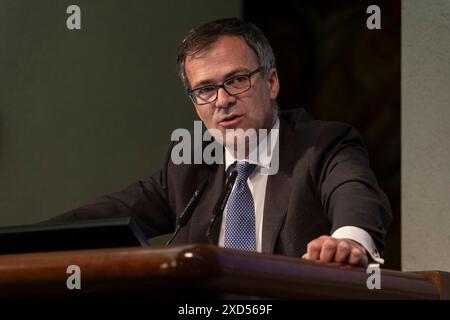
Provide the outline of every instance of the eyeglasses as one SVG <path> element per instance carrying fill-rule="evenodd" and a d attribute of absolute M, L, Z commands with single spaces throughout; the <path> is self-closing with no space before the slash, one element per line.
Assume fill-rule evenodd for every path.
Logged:
<path fill-rule="evenodd" d="M 202 105 L 215 102 L 218 96 L 218 91 L 221 87 L 228 95 L 233 96 L 240 94 L 247 91 L 251 88 L 251 76 L 261 71 L 263 67 L 260 67 L 255 70 L 247 74 L 242 74 L 231 77 L 227 79 L 221 84 L 209 85 L 194 89 L 189 89 L 187 93 L 194 103 L 198 105 Z"/>

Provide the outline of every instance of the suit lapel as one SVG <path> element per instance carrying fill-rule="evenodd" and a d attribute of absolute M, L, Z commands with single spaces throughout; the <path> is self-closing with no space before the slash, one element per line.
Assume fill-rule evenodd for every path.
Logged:
<path fill-rule="evenodd" d="M 292 171 L 295 163 L 297 148 L 295 135 L 287 122 L 280 117 L 279 146 L 279 169 L 277 173 L 268 177 L 265 199 L 262 232 L 262 252 L 267 253 L 273 253 L 275 248 L 276 243 L 282 228 L 287 212 L 292 186 Z"/>
<path fill-rule="evenodd" d="M 213 216 L 214 208 L 222 193 L 224 188 L 225 182 L 225 173 L 224 164 L 220 164 L 217 169 L 217 171 L 214 175 L 213 171 L 210 176 L 213 182 L 213 186 L 212 186 L 210 194 L 209 199 L 211 199 L 209 209 L 209 214 L 208 227 Z M 211 243 L 218 245 L 219 239 L 220 229 L 223 215 L 220 215 L 211 226 L 211 230 L 210 239 L 206 239 Z"/>
<path fill-rule="evenodd" d="M 220 231 L 221 217 L 218 217 L 213 225 L 212 225 L 210 237 L 206 237 L 206 232 L 210 224 L 211 219 L 213 215 L 214 208 L 223 190 L 225 182 L 224 155 L 224 151 L 223 146 L 219 145 L 222 150 L 222 163 L 206 164 L 196 165 L 196 177 L 192 179 L 198 180 L 197 184 L 200 184 L 203 180 L 208 179 L 208 183 L 207 188 L 199 201 L 191 218 L 188 230 L 187 229 L 188 235 L 189 243 L 212 243 L 217 244 Z M 201 145 L 197 145 L 193 142 L 194 149 L 192 154 L 195 154 L 196 151 L 203 155 L 205 148 L 213 143 L 218 143 L 213 141 L 203 141 Z M 202 125 L 202 138 L 206 129 L 203 125 Z M 200 151 L 195 150 L 195 148 L 201 147 Z"/>

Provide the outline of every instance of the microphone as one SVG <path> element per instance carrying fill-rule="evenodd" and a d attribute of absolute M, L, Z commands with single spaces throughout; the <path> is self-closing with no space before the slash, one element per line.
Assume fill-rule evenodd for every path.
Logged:
<path fill-rule="evenodd" d="M 205 179 L 194 193 L 186 206 L 181 213 L 178 222 L 177 226 L 173 234 L 170 239 L 166 242 L 166 246 L 170 244 L 174 239 L 182 227 L 185 226 L 191 217 L 200 197 L 204 191 L 208 183 L 208 179 Z"/>
<path fill-rule="evenodd" d="M 213 225 L 217 218 L 217 217 L 222 215 L 234 185 L 236 179 L 238 174 L 237 171 L 233 170 L 234 171 L 231 171 L 229 176 L 226 182 L 224 190 L 215 207 L 213 213 L 213 215 L 210 221 L 208 228 L 206 232 L 206 236 L 212 243 L 211 234 L 211 230 Z"/>

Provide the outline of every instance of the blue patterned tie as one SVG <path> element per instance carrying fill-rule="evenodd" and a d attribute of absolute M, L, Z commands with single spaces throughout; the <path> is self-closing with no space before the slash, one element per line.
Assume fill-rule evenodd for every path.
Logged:
<path fill-rule="evenodd" d="M 236 179 L 235 186 L 229 198 L 227 206 L 227 212 L 224 236 L 224 247 L 250 251 L 256 251 L 255 211 L 253 198 L 247 182 L 248 178 L 255 168 L 256 164 L 242 163 L 237 163 L 235 169 L 238 174 Z"/>

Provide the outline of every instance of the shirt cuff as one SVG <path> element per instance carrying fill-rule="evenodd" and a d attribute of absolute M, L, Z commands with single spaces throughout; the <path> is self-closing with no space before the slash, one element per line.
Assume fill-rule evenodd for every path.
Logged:
<path fill-rule="evenodd" d="M 381 258 L 379 253 L 373 240 L 369 233 L 363 229 L 353 226 L 345 226 L 338 229 L 330 236 L 337 239 L 350 239 L 357 242 L 363 246 L 374 261 L 380 264 L 384 264 L 384 259 Z"/>

